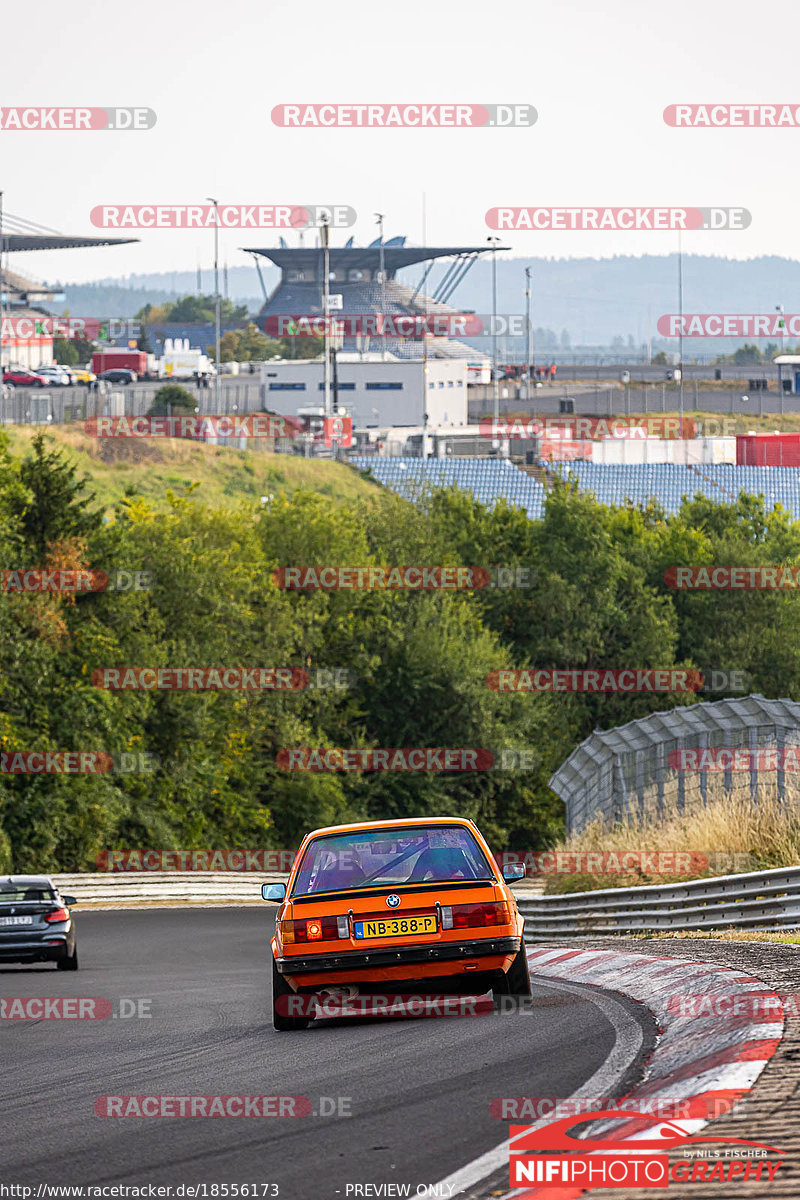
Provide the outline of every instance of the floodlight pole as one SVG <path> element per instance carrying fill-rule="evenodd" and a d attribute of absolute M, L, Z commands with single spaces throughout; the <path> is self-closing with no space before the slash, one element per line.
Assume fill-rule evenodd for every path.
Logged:
<path fill-rule="evenodd" d="M 218 201 L 210 197 L 206 197 L 214 206 L 215 219 L 214 232 L 214 280 L 215 304 L 215 412 L 220 414 L 220 345 L 221 339 L 220 332 L 221 320 L 218 263 Z"/>
<path fill-rule="evenodd" d="M 684 435 L 684 404 L 683 381 L 683 272 L 681 231 L 678 229 L 678 288 L 679 310 L 679 369 L 680 373 L 679 384 L 680 424 L 679 429 L 681 439 Z"/>
<path fill-rule="evenodd" d="M 500 241 L 500 237 L 488 237 L 487 240 L 491 246 L 492 254 L 492 373 L 493 395 L 493 416 L 494 424 L 493 428 L 496 432 L 499 422 L 499 384 L 497 368 L 497 294 L 496 257 L 497 245 Z"/>
<path fill-rule="evenodd" d="M 531 300 L 530 281 L 532 273 L 532 268 L 525 268 L 526 286 L 525 290 L 526 308 L 526 402 L 530 403 L 530 381 L 532 350 L 531 309 Z"/>
<path fill-rule="evenodd" d="M 384 214 L 376 213 L 374 215 L 379 228 L 379 267 L 381 278 L 381 317 L 385 317 L 386 307 L 385 278 L 385 259 L 383 239 L 384 239 Z M 384 322 L 382 318 L 380 332 L 383 358 L 385 358 Z"/>
<path fill-rule="evenodd" d="M 322 289 L 323 307 L 324 368 L 323 387 L 323 404 L 325 417 L 330 416 L 331 412 L 330 336 L 329 326 L 330 316 L 329 311 L 330 293 L 329 279 L 330 271 L 329 236 L 329 226 L 327 218 L 324 214 L 322 220 L 321 234 L 323 253 L 323 285 Z"/>

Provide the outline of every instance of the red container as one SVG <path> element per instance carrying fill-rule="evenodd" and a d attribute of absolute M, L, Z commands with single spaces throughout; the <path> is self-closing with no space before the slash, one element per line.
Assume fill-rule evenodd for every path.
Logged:
<path fill-rule="evenodd" d="M 784 433 L 780 434 L 737 435 L 737 465 L 762 466 L 781 466 L 800 467 L 800 433 Z"/>
<path fill-rule="evenodd" d="M 126 368 L 132 370 L 141 378 L 147 374 L 147 354 L 143 351 L 128 349 L 96 351 L 92 356 L 92 371 L 98 375 L 104 370 Z"/>

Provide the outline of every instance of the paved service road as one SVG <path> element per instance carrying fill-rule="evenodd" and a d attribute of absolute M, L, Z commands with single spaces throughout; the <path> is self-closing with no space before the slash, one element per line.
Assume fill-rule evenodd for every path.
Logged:
<path fill-rule="evenodd" d="M 96 1020 L 1 1020 L 3 1095 L 0 1123 L 0 1181 L 6 1184 L 275 1184 L 281 1200 L 331 1200 L 381 1192 L 355 1192 L 352 1185 L 390 1183 L 433 1184 L 490 1150 L 508 1137 L 508 1125 L 489 1116 L 489 1101 L 498 1096 L 568 1096 L 603 1068 L 614 1049 L 615 1078 L 637 1072 L 637 1063 L 619 1064 L 621 1042 L 644 1043 L 637 1060 L 648 1050 L 652 1031 L 634 1005 L 605 998 L 601 1009 L 588 992 L 536 987 L 535 1013 L 458 1019 L 340 1019 L 314 1023 L 306 1032 L 274 1033 L 266 957 L 274 909 L 266 908 L 161 909 L 79 913 L 80 971 L 71 975 L 46 966 L 0 968 L 0 997 L 106 996 L 117 1010 L 121 998 L 151 1000 L 152 1017 Z M 322 1096 L 344 1105 L 341 1115 L 275 1119 L 108 1119 L 94 1115 L 95 1098 L 106 1095 L 305 1095 L 318 1115 Z"/>

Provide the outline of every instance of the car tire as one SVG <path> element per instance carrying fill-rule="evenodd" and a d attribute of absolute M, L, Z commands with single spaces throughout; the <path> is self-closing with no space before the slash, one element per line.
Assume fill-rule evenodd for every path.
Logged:
<path fill-rule="evenodd" d="M 530 999 L 532 995 L 531 983 L 524 940 L 508 971 L 493 989 L 493 997 L 507 996 Z"/>
<path fill-rule="evenodd" d="M 79 968 L 79 964 L 77 946 L 71 955 L 65 956 L 57 960 L 57 969 L 64 971 L 77 971 Z"/>
<path fill-rule="evenodd" d="M 310 1022 L 310 1018 L 298 1017 L 290 1017 L 278 1012 L 277 1001 L 283 997 L 296 995 L 294 991 L 278 971 L 273 956 L 272 961 L 272 991 L 273 1025 L 274 1029 L 279 1032 L 294 1031 L 305 1029 Z"/>

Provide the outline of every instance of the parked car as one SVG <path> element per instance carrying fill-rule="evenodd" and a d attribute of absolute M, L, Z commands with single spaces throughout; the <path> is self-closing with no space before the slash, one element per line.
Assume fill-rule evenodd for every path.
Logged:
<path fill-rule="evenodd" d="M 37 374 L 51 386 L 71 386 L 72 381 L 67 371 L 60 366 L 56 365 L 38 367 Z"/>
<path fill-rule="evenodd" d="M 303 1029 L 313 1018 L 296 994 L 356 989 L 359 993 L 448 993 L 478 995 L 491 989 L 495 996 L 531 997 L 531 987 L 524 940 L 524 922 L 508 884 L 526 873 L 521 863 L 500 871 L 476 825 L 466 818 L 440 817 L 358 823 L 314 830 L 302 842 L 286 884 L 263 885 L 262 898 L 280 902 L 271 947 L 274 1028 L 280 1031 Z"/>
<path fill-rule="evenodd" d="M 46 380 L 39 374 L 23 369 L 13 369 L 6 371 L 3 375 L 3 383 L 14 386 L 27 387 L 44 387 L 48 385 Z"/>
<path fill-rule="evenodd" d="M 79 384 L 90 384 L 96 382 L 97 376 L 90 369 L 78 367 L 69 368 L 75 379 L 75 382 Z"/>
<path fill-rule="evenodd" d="M 136 372 L 127 368 L 111 368 L 99 373 L 97 380 L 106 381 L 113 383 L 130 384 L 137 382 L 138 376 Z"/>
<path fill-rule="evenodd" d="M 20 875 L 0 878 L 0 962 L 21 962 L 54 961 L 59 970 L 78 970 L 78 957 L 75 926 L 70 910 L 77 902 L 74 897 L 60 895 L 52 879 L 46 876 Z"/>

